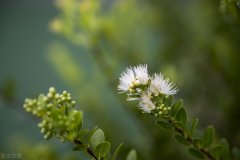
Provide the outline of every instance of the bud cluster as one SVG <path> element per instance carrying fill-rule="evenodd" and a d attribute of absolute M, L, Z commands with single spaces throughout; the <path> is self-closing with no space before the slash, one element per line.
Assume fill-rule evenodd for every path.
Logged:
<path fill-rule="evenodd" d="M 164 104 L 159 105 L 161 106 L 156 107 L 155 113 L 154 114 L 155 116 L 162 115 L 167 115 L 171 109 L 171 107 L 168 107 Z"/>
<path fill-rule="evenodd" d="M 24 109 L 28 112 L 31 112 L 32 114 L 42 118 L 42 120 L 38 125 L 41 129 L 41 133 L 44 134 L 44 138 L 47 139 L 54 135 L 62 136 L 72 138 L 68 136 L 74 136 L 76 131 L 81 128 L 82 118 L 82 112 L 76 110 L 74 107 L 76 103 L 71 97 L 71 94 L 66 91 L 64 91 L 60 94 L 56 92 L 55 88 L 51 87 L 46 95 L 40 94 L 38 98 L 39 99 L 29 99 L 29 98 L 25 100 L 25 104 L 23 105 Z"/>

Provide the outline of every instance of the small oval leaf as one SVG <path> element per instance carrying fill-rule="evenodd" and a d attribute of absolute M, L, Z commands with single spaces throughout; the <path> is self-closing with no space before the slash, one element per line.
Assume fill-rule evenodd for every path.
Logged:
<path fill-rule="evenodd" d="M 183 104 L 183 100 L 181 100 L 183 99 L 179 100 L 173 105 L 172 114 L 175 118 L 177 112 L 178 112 L 181 107 L 182 109 Z"/>
<path fill-rule="evenodd" d="M 226 139 L 222 138 L 223 139 L 220 139 L 219 143 L 222 147 L 222 154 L 220 158 L 221 159 L 228 159 L 230 155 L 230 150 L 228 142 Z"/>
<path fill-rule="evenodd" d="M 193 148 L 189 148 L 189 150 L 188 150 L 190 154 L 191 154 L 196 157 L 200 159 L 204 159 L 204 155 L 199 151 Z"/>
<path fill-rule="evenodd" d="M 94 150 L 95 150 L 96 146 L 104 142 L 105 141 L 105 137 L 104 133 L 101 129 L 97 129 L 93 134 L 91 137 L 91 145 Z"/>
<path fill-rule="evenodd" d="M 177 141 L 184 145 L 189 145 L 189 142 L 182 136 L 177 134 L 177 135 L 174 136 Z"/>
<path fill-rule="evenodd" d="M 219 159 L 222 153 L 222 146 L 218 145 L 214 147 L 213 147 L 210 152 L 213 157 L 217 159 Z"/>
<path fill-rule="evenodd" d="M 167 129 L 171 129 L 173 127 L 168 123 L 167 122 L 160 120 L 158 120 L 155 122 L 157 126 Z"/>
<path fill-rule="evenodd" d="M 180 108 L 176 115 L 176 117 L 175 117 L 177 121 L 181 122 L 182 124 L 186 124 L 187 119 L 187 115 L 185 109 L 184 108 Z"/>
<path fill-rule="evenodd" d="M 196 128 L 199 120 L 198 119 L 197 117 L 193 122 L 191 128 L 191 135 L 193 135 Z"/>
<path fill-rule="evenodd" d="M 214 141 L 215 135 L 215 131 L 213 126 L 210 126 L 206 128 L 202 138 L 204 147 L 208 147 L 212 145 Z"/>
<path fill-rule="evenodd" d="M 102 156 L 103 157 L 109 152 L 110 148 L 110 143 L 106 141 L 97 145 L 94 151 L 95 151 L 95 153 L 100 160 Z"/>
<path fill-rule="evenodd" d="M 135 150 L 131 150 L 128 154 L 126 160 L 137 160 L 137 154 Z"/>

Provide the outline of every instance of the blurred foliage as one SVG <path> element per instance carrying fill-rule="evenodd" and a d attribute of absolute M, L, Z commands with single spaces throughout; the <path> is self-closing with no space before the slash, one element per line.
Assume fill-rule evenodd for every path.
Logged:
<path fill-rule="evenodd" d="M 56 147 L 55 148 L 53 144 L 40 143 L 38 144 L 31 144 L 28 142 L 23 142 L 21 146 L 17 146 L 18 150 L 22 155 L 23 159 L 28 160 L 78 160 L 79 158 L 80 157 L 75 154 L 70 153 L 72 152 L 65 152 L 65 154 L 63 155 L 60 154 Z"/>
<path fill-rule="evenodd" d="M 48 160 L 54 160 L 59 158 L 57 153 L 56 150 L 52 149 L 55 147 L 44 144 L 40 144 L 30 145 L 24 144 L 26 145 L 21 146 L 21 148 L 19 149 L 24 157 L 24 159 L 29 160 L 37 160 L 41 159 Z"/>

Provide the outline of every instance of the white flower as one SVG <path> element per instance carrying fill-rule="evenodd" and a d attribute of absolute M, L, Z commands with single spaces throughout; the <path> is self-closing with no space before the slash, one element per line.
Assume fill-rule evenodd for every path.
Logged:
<path fill-rule="evenodd" d="M 139 66 L 131 67 L 128 68 L 121 74 L 120 78 L 120 82 L 118 86 L 118 90 L 120 90 L 120 92 L 126 92 L 135 87 L 138 87 L 140 85 L 146 85 L 148 83 L 149 79 L 149 77 L 147 69 L 147 65 L 137 65 Z"/>
<path fill-rule="evenodd" d="M 175 84 L 171 82 L 169 82 L 169 79 L 164 79 L 163 75 L 161 73 L 159 74 L 154 73 L 156 74 L 152 77 L 150 87 L 151 92 L 152 92 L 156 95 L 160 94 L 159 93 L 167 95 L 172 95 L 176 94 L 178 90 L 176 89 L 178 88 L 174 87 Z"/>
<path fill-rule="evenodd" d="M 151 100 L 152 97 L 151 92 L 152 91 L 148 90 L 144 92 L 143 92 L 140 99 L 139 106 L 139 107 L 143 112 L 148 113 L 149 113 L 156 108 L 156 107 L 152 101 Z"/>

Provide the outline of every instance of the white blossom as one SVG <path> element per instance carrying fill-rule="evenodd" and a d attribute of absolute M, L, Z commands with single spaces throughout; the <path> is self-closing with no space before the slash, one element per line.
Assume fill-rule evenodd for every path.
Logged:
<path fill-rule="evenodd" d="M 130 90 L 141 85 L 146 85 L 148 83 L 149 79 L 148 71 L 147 69 L 147 65 L 137 65 L 139 66 L 131 67 L 128 68 L 121 74 L 120 79 L 120 83 L 119 81 L 118 90 L 121 92 L 123 92 L 132 91 Z"/>
<path fill-rule="evenodd" d="M 148 90 L 144 92 L 141 94 L 140 102 L 139 103 L 139 107 L 143 112 L 148 113 L 149 113 L 156 108 L 156 107 L 152 101 L 151 99 L 152 97 L 151 93 L 152 94 L 150 90 Z"/>
<path fill-rule="evenodd" d="M 168 78 L 164 79 L 164 77 L 161 73 L 159 74 L 154 73 L 156 74 L 152 77 L 150 87 L 151 92 L 155 94 L 156 95 L 160 94 L 159 93 L 167 95 L 172 95 L 176 94 L 178 90 L 176 89 L 178 88 L 174 87 L 175 84 L 171 82 L 170 83 Z"/>

